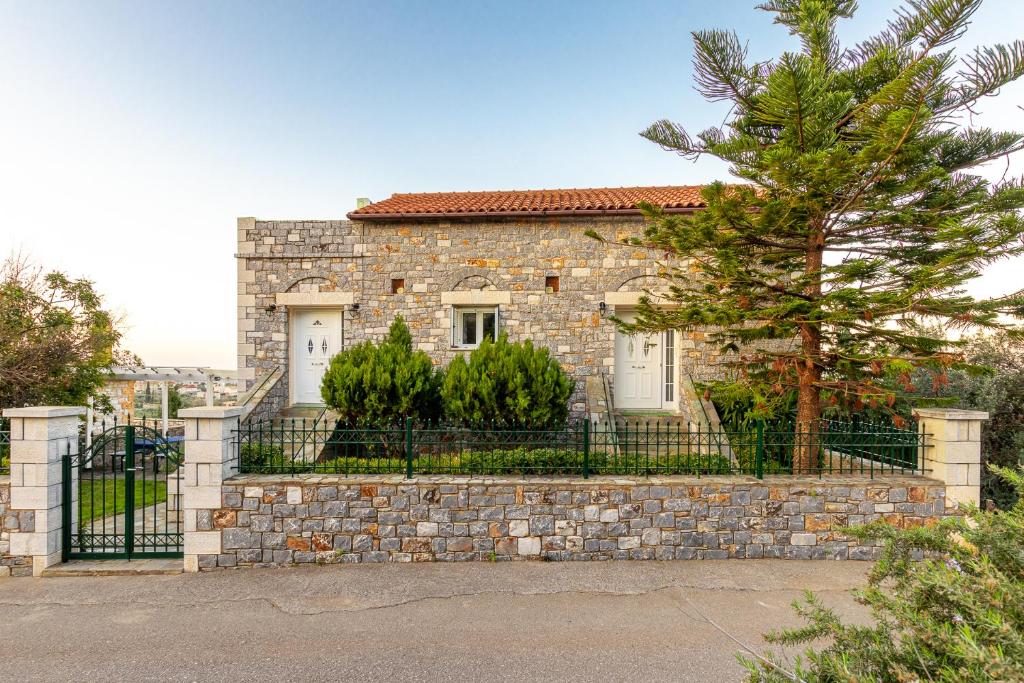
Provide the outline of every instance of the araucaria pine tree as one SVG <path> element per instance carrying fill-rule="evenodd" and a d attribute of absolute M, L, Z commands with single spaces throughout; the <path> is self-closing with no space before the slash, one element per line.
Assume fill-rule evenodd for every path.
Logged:
<path fill-rule="evenodd" d="M 659 120 L 641 135 L 688 158 L 711 156 L 727 161 L 738 184 L 710 184 L 703 193 L 708 208 L 691 215 L 670 214 L 645 206 L 651 225 L 641 243 L 665 254 L 673 308 L 642 303 L 637 329 L 710 327 L 723 347 L 736 351 L 734 380 L 763 404 L 796 391 L 798 430 L 818 421 L 825 406 L 891 405 L 894 400 L 887 377 L 908 384 L 914 368 L 929 367 L 939 383 L 948 368 L 961 362 L 956 343 L 931 332 L 937 323 L 949 328 L 1012 328 L 1001 314 L 1021 315 L 1022 294 L 983 300 L 967 295 L 962 286 L 992 262 L 1023 252 L 1021 208 L 1024 204 L 1024 184 L 1017 178 L 990 183 L 977 174 L 977 167 L 1022 149 L 1024 135 L 970 126 L 971 107 L 1024 73 L 1024 42 L 984 47 L 959 57 L 952 48 L 965 31 L 981 0 L 911 0 L 879 34 L 852 47 L 840 47 L 835 26 L 857 10 L 853 0 L 771 0 L 759 6 L 799 40 L 799 49 L 766 62 L 750 63 L 737 35 L 718 30 L 694 32 L 696 87 L 709 100 L 727 102 L 732 108 L 723 126 L 691 135 L 679 124 Z M 813 468 L 814 448 L 801 448 L 793 465 Z"/>

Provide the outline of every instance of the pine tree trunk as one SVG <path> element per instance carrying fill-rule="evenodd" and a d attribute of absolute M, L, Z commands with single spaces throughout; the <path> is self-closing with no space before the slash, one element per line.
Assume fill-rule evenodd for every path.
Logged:
<path fill-rule="evenodd" d="M 793 461 L 794 472 L 812 472 L 818 468 L 817 427 L 821 416 L 820 399 L 820 389 L 816 383 L 820 378 L 820 368 L 805 358 L 803 368 L 798 371 L 799 380 Z M 808 349 L 808 342 L 805 336 L 803 349 L 806 356 Z M 820 338 L 817 342 L 820 349 Z"/>
<path fill-rule="evenodd" d="M 793 472 L 810 472 L 818 468 L 818 455 L 817 432 L 821 414 L 820 393 L 821 366 L 819 362 L 821 351 L 821 326 L 815 321 L 801 323 L 801 357 L 797 367 L 798 385 L 797 412 L 794 439 Z M 808 235 L 805 272 L 810 277 L 804 293 L 815 301 L 819 300 L 822 292 L 821 271 L 823 260 L 824 236 L 820 228 L 814 227 Z"/>

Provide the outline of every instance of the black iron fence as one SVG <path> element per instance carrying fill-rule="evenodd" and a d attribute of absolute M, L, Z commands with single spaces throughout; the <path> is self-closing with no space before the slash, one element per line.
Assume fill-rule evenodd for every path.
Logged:
<path fill-rule="evenodd" d="M 0 418 L 0 474 L 10 474 L 10 420 L 6 418 Z"/>
<path fill-rule="evenodd" d="M 375 427 L 355 427 L 321 421 L 280 419 L 248 423 L 235 431 L 239 472 L 274 474 L 322 473 L 339 474 L 464 475 L 492 476 L 513 475 L 575 476 L 608 475 L 746 475 L 783 474 L 798 475 L 920 473 L 923 469 L 924 433 L 878 424 L 825 420 L 809 425 L 759 422 L 747 429 L 710 429 L 701 425 L 667 424 L 657 421 L 631 421 L 612 423 L 577 422 L 558 429 L 526 429 L 497 426 L 483 428 L 413 423 Z"/>

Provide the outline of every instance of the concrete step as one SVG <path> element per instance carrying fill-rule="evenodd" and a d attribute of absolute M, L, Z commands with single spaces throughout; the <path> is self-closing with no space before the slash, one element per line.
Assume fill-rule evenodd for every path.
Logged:
<path fill-rule="evenodd" d="M 615 424 L 621 428 L 628 424 L 630 430 L 637 428 L 642 429 L 671 428 L 674 432 L 677 426 L 685 432 L 691 422 L 686 415 L 675 413 L 655 413 L 627 412 L 615 411 Z"/>
<path fill-rule="evenodd" d="M 325 406 L 302 404 L 295 404 L 287 407 L 281 410 L 275 417 L 275 419 L 302 419 L 311 420 L 317 418 L 326 411 Z"/>
<path fill-rule="evenodd" d="M 130 561 L 125 559 L 107 560 L 76 560 L 50 567 L 42 571 L 41 577 L 119 576 L 150 575 L 166 575 L 179 574 L 183 572 L 183 561 L 181 557 L 180 558 L 140 559 Z"/>

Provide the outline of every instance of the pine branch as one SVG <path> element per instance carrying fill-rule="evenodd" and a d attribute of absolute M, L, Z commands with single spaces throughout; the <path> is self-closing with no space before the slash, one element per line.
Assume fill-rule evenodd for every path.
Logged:
<path fill-rule="evenodd" d="M 964 83 L 957 88 L 955 97 L 944 105 L 936 109 L 936 113 L 944 113 L 968 107 L 979 99 L 994 94 L 1005 85 L 1024 75 L 1024 41 L 1017 40 L 1008 45 L 999 44 L 992 46 L 978 48 L 970 55 L 963 59 L 963 68 L 958 74 Z"/>
<path fill-rule="evenodd" d="M 711 101 L 736 100 L 749 110 L 754 108 L 752 98 L 758 85 L 751 79 L 752 70 L 745 66 L 747 51 L 740 43 L 736 33 L 718 30 L 692 32 L 695 51 L 694 61 L 695 77 L 699 92 Z"/>

